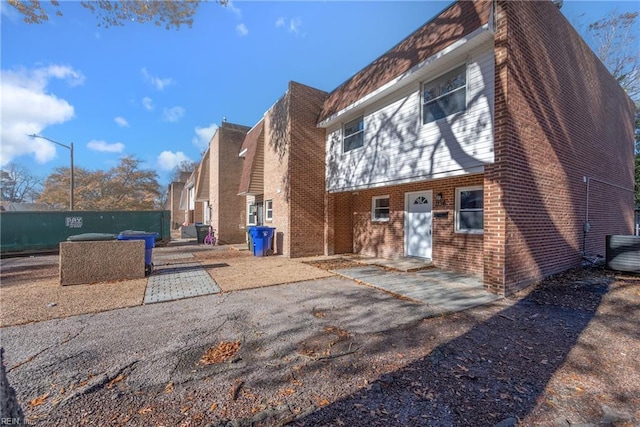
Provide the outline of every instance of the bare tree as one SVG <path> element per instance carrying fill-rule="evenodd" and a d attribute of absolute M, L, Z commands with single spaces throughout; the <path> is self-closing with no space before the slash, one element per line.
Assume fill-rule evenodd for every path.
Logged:
<path fill-rule="evenodd" d="M 31 174 L 27 168 L 21 165 L 12 162 L 8 164 L 0 170 L 0 196 L 3 201 L 15 202 L 19 203 L 26 202 L 32 202 L 38 198 L 42 185 L 42 179 Z"/>
<path fill-rule="evenodd" d="M 181 182 L 181 176 L 185 171 L 190 173 L 194 171 L 197 167 L 199 163 L 195 161 L 188 160 L 184 160 L 177 165 L 173 170 L 170 177 L 170 182 Z"/>
<path fill-rule="evenodd" d="M 640 63 L 639 34 L 638 12 L 629 12 L 619 13 L 613 10 L 605 17 L 589 25 L 586 30 L 585 38 L 599 58 L 636 104 L 640 104 Z"/>
<path fill-rule="evenodd" d="M 98 26 L 108 27 L 121 26 L 129 22 L 147 23 L 152 22 L 157 26 L 164 26 L 167 30 L 172 28 L 179 29 L 184 25 L 191 27 L 201 0 L 183 0 L 179 1 L 151 0 L 144 1 L 138 0 L 103 0 L 99 1 L 80 1 L 81 5 L 98 17 Z M 49 15 L 63 16 L 59 0 L 51 0 L 45 7 L 40 0 L 8 0 L 8 4 L 12 6 L 24 16 L 24 22 L 31 24 L 39 24 L 49 20 Z M 215 2 L 224 6 L 228 5 L 228 0 L 219 0 Z"/>

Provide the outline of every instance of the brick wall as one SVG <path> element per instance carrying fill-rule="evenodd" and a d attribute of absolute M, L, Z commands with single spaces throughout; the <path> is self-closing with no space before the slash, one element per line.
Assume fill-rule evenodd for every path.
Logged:
<path fill-rule="evenodd" d="M 317 119 L 326 93 L 295 82 L 290 82 L 287 93 L 265 114 L 264 155 L 264 200 L 273 200 L 273 221 L 265 221 L 264 225 L 276 228 L 276 252 L 291 257 L 319 255 L 324 253 L 324 199 L 325 195 L 324 176 L 324 152 L 325 136 L 324 129 L 316 127 Z"/>
<path fill-rule="evenodd" d="M 289 107 L 291 148 L 289 160 L 290 230 L 290 256 L 294 257 L 320 255 L 324 253 L 325 146 L 325 129 L 316 126 L 321 108 L 328 93 L 292 81 L 289 86 L 290 103 Z"/>
<path fill-rule="evenodd" d="M 587 209 L 585 176 L 607 181 L 623 188 L 633 189 L 633 105 L 627 96 L 554 5 L 550 2 L 501 2 L 497 3 L 496 59 L 495 164 L 486 169 L 485 186 L 495 193 L 485 225 L 485 282 L 489 288 L 510 293 L 543 277 L 580 264 L 583 245 L 583 226 Z M 609 186 L 590 193 L 590 211 L 594 205 L 592 222 L 599 225 L 589 233 L 586 242 L 586 253 L 604 253 L 604 234 L 627 234 L 631 232 L 633 217 L 633 193 Z M 605 210 L 614 214 L 604 216 Z"/>
<path fill-rule="evenodd" d="M 291 145 L 289 107 L 290 101 L 290 94 L 288 91 L 281 99 L 277 101 L 265 115 L 264 129 L 264 187 L 263 200 L 273 200 L 273 221 L 264 221 L 264 226 L 276 227 L 276 243 L 275 252 L 286 256 L 290 256 L 289 203 L 290 199 L 289 191 L 291 182 L 288 168 Z"/>
<path fill-rule="evenodd" d="M 238 156 L 243 140 L 250 127 L 223 122 L 211 141 L 210 146 L 210 190 L 209 194 L 212 214 L 211 223 L 216 232 L 219 242 L 228 244 L 245 242 L 246 237 L 244 227 L 245 221 L 246 199 L 237 195 L 243 163 L 243 159 Z"/>
<path fill-rule="evenodd" d="M 483 268 L 483 234 L 454 233 L 455 188 L 462 187 L 483 185 L 483 175 L 466 175 L 466 176 L 364 190 L 352 193 L 337 193 L 332 195 L 334 203 L 334 245 L 335 253 L 353 252 L 365 255 L 396 259 L 405 256 L 404 249 L 405 228 L 404 223 L 405 201 L 405 193 L 418 191 L 431 190 L 434 196 L 439 193 L 443 194 L 444 205 L 435 207 L 434 211 L 447 214 L 446 218 L 432 218 L 432 257 L 434 265 L 443 269 L 459 271 L 482 276 Z M 390 222 L 371 222 L 372 196 L 390 195 Z M 348 242 L 349 230 L 352 230 L 352 243 Z"/>
<path fill-rule="evenodd" d="M 184 187 L 184 182 L 173 182 L 169 185 L 168 192 L 168 198 L 167 205 L 170 210 L 171 214 L 171 228 L 176 229 L 181 226 L 185 219 L 185 211 L 179 208 L 182 191 Z"/>

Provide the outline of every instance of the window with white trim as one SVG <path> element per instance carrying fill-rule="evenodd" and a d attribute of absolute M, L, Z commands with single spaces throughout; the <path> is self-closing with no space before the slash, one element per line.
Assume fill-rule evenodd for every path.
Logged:
<path fill-rule="evenodd" d="M 265 203 L 265 220 L 268 221 L 272 221 L 273 219 L 273 204 L 272 200 L 266 200 Z"/>
<path fill-rule="evenodd" d="M 195 210 L 195 189 L 196 188 L 192 187 L 188 189 L 189 205 L 189 210 Z"/>
<path fill-rule="evenodd" d="M 388 195 L 383 196 L 376 196 L 372 198 L 372 221 L 389 221 L 390 215 L 390 205 L 389 201 L 390 199 Z"/>
<path fill-rule="evenodd" d="M 423 124 L 427 124 L 459 112 L 466 110 L 467 75 L 466 70 L 467 70 L 466 63 L 440 76 L 433 80 L 423 84 L 422 93 L 422 104 Z"/>
<path fill-rule="evenodd" d="M 358 118 L 345 124 L 343 128 L 343 152 L 347 152 L 363 146 L 364 140 L 364 121 L 362 116 Z"/>
<path fill-rule="evenodd" d="M 257 219 L 257 205 L 254 203 L 250 203 L 249 205 L 248 203 L 247 214 L 247 224 L 250 225 L 256 225 Z"/>
<path fill-rule="evenodd" d="M 456 232 L 467 233 L 483 233 L 483 186 L 476 186 L 474 187 L 466 187 L 456 188 L 455 195 L 455 226 Z"/>

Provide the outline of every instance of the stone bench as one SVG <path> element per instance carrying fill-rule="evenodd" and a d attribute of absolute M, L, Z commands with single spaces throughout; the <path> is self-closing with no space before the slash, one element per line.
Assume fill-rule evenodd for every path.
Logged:
<path fill-rule="evenodd" d="M 140 279 L 145 277 L 145 240 L 113 240 L 109 241 L 88 241 L 60 242 L 59 276 L 61 285 L 70 285 L 123 280 Z"/>

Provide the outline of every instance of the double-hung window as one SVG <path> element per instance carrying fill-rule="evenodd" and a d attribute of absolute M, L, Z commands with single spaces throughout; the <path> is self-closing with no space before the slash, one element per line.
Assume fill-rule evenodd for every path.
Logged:
<path fill-rule="evenodd" d="M 248 225 L 256 225 L 257 221 L 257 205 L 254 203 L 252 203 L 248 205 L 247 214 L 247 221 Z"/>
<path fill-rule="evenodd" d="M 390 210 L 389 195 L 383 196 L 377 196 L 372 198 L 372 221 L 389 221 L 390 215 Z"/>
<path fill-rule="evenodd" d="M 272 221 L 273 219 L 273 204 L 272 200 L 266 200 L 265 203 L 265 220 L 268 221 Z"/>
<path fill-rule="evenodd" d="M 363 146 L 364 140 L 364 122 L 363 117 L 359 117 L 359 118 L 345 124 L 343 130 L 343 152 L 347 152 Z"/>
<path fill-rule="evenodd" d="M 422 96 L 423 124 L 430 123 L 448 116 L 466 110 L 467 75 L 466 70 L 466 65 L 462 65 L 452 70 L 433 80 L 423 84 Z"/>
<path fill-rule="evenodd" d="M 483 188 L 479 186 L 477 187 L 462 187 L 456 189 L 456 197 L 455 201 L 456 215 L 456 232 L 469 233 L 483 233 Z"/>

